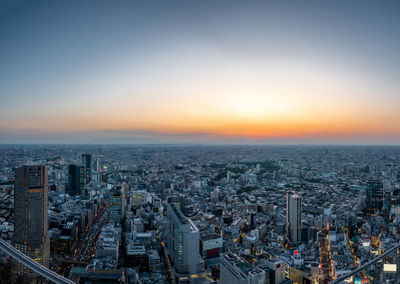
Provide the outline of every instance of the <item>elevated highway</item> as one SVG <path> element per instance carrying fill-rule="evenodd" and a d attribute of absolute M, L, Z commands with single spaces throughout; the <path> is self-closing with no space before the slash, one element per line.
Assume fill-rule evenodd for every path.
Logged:
<path fill-rule="evenodd" d="M 329 284 L 336 284 L 347 283 L 343 281 L 350 277 L 356 275 L 364 270 L 370 266 L 376 263 L 385 257 L 389 255 L 395 251 L 396 250 L 400 248 L 400 244 L 397 244 L 392 248 L 387 251 L 381 255 L 373 259 L 361 266 L 357 268 L 349 273 L 337 278 Z"/>
<path fill-rule="evenodd" d="M 22 264 L 38 274 L 51 281 L 57 284 L 74 284 L 76 283 L 58 274 L 44 266 L 36 262 L 29 257 L 18 250 L 4 240 L 0 238 L 0 250 Z"/>

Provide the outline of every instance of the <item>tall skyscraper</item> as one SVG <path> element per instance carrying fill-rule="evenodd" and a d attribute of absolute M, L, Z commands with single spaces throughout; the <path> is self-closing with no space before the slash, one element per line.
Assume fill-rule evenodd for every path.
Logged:
<path fill-rule="evenodd" d="M 48 198 L 47 175 L 47 167 L 38 165 L 39 166 L 22 166 L 16 170 L 16 181 L 14 197 L 14 211 L 15 227 L 13 241 L 13 245 L 19 250 L 30 257 L 37 262 L 47 267 L 49 266 L 50 250 L 50 242 L 48 232 Z M 35 273 L 18 262 L 13 262 L 13 271 L 16 278 L 21 277 L 24 281 L 28 283 L 37 277 Z"/>
<path fill-rule="evenodd" d="M 69 165 L 68 170 L 68 185 L 66 193 L 70 195 L 81 195 L 83 192 L 85 184 L 85 170 L 83 166 L 73 165 Z"/>
<path fill-rule="evenodd" d="M 178 274 L 195 274 L 202 270 L 202 268 L 199 257 L 199 248 L 200 234 L 199 230 L 196 226 L 190 219 L 185 217 L 181 211 L 175 203 L 169 203 L 167 206 L 167 246 L 170 252 L 170 256 L 174 264 L 175 269 Z"/>
<path fill-rule="evenodd" d="M 110 191 L 110 222 L 115 225 L 121 225 L 124 214 L 124 201 L 125 197 L 124 190 L 122 186 L 114 186 Z"/>
<path fill-rule="evenodd" d="M 301 241 L 301 226 L 302 204 L 301 197 L 293 192 L 287 192 L 286 221 L 286 234 L 289 240 L 293 242 L 297 242 Z"/>
<path fill-rule="evenodd" d="M 92 155 L 90 154 L 82 154 L 82 164 L 84 168 L 85 173 L 86 183 L 87 184 L 91 182 L 92 162 Z"/>
<path fill-rule="evenodd" d="M 376 211 L 378 211 L 382 210 L 383 205 L 384 201 L 383 182 L 380 180 L 370 180 L 367 182 L 366 197 L 366 213 L 371 215 L 376 213 Z"/>

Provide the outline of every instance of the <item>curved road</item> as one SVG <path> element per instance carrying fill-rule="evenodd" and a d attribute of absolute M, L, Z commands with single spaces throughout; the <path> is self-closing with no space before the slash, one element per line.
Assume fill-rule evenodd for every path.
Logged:
<path fill-rule="evenodd" d="M 4 240 L 0 238 L 0 250 L 2 251 L 16 260 L 43 277 L 57 284 L 74 284 L 76 283 L 58 274 L 44 266 L 36 262 L 29 257 L 18 250 Z"/>
<path fill-rule="evenodd" d="M 397 244 L 397 245 L 390 249 L 388 251 L 381 255 L 375 258 L 363 265 L 354 270 L 347 274 L 337 278 L 329 284 L 338 284 L 350 277 L 357 274 L 371 265 L 377 262 L 393 252 L 394 251 L 400 248 L 400 244 Z"/>

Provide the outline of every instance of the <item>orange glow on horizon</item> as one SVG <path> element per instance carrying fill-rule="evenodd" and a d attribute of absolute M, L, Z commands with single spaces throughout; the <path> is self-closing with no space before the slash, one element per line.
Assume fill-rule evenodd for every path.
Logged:
<path fill-rule="evenodd" d="M 284 78 L 277 78 L 266 84 L 259 73 L 257 77 L 239 78 L 235 75 L 222 77 L 220 82 L 210 85 L 193 82 L 183 82 L 181 86 L 142 95 L 132 92 L 114 91 L 110 89 L 100 92 L 98 96 L 88 95 L 82 104 L 62 108 L 50 105 L 45 110 L 24 118 L 23 113 L 12 121 L 0 121 L 0 129 L 30 133 L 86 133 L 108 138 L 136 136 L 145 137 L 153 135 L 187 137 L 198 135 L 211 138 L 222 138 L 227 140 L 236 138 L 254 141 L 272 139 L 319 139 L 326 140 L 367 139 L 371 137 L 400 137 L 400 117 L 395 104 L 382 105 L 375 113 L 376 106 L 380 103 L 379 97 L 374 97 L 362 88 L 348 91 L 357 93 L 358 97 L 346 96 L 347 91 L 337 86 L 330 87 L 328 79 L 326 87 L 312 82 L 322 82 L 324 78 L 302 78 L 291 81 Z M 365 100 L 360 100 L 358 96 L 364 96 Z M 65 97 L 67 103 L 70 97 Z"/>
<path fill-rule="evenodd" d="M 145 118 L 128 120 L 128 118 L 114 119 L 111 118 L 103 121 L 95 121 L 88 118 L 85 124 L 81 123 L 80 119 L 73 120 L 69 119 L 68 122 L 59 121 L 53 125 L 51 121 L 46 125 L 40 128 L 34 125 L 25 124 L 22 126 L 30 128 L 14 127 L 14 129 L 22 129 L 28 131 L 33 131 L 44 132 L 48 131 L 57 132 L 80 132 L 93 131 L 95 132 L 110 131 L 109 137 L 115 133 L 128 133 L 133 132 L 153 133 L 167 135 L 183 135 L 202 134 L 206 136 L 213 137 L 230 139 L 231 138 L 239 138 L 248 139 L 254 141 L 266 139 L 305 139 L 309 138 L 332 139 L 338 139 L 352 137 L 366 137 L 384 135 L 400 135 L 400 131 L 396 128 L 397 121 L 393 121 L 385 125 L 380 125 L 376 122 L 372 121 L 343 118 L 332 119 L 328 118 L 317 120 L 286 117 L 287 118 L 255 121 L 245 121 L 235 118 L 206 117 L 195 118 L 182 115 L 172 114 L 161 121 L 154 121 Z"/>

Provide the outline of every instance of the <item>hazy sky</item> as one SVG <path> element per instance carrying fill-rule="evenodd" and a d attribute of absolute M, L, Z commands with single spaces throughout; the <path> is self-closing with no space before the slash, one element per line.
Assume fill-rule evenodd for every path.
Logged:
<path fill-rule="evenodd" d="M 400 144 L 400 1 L 146 1 L 0 1 L 0 143 L 163 143 L 167 142 L 216 143 L 287 143 Z"/>

